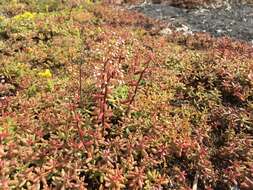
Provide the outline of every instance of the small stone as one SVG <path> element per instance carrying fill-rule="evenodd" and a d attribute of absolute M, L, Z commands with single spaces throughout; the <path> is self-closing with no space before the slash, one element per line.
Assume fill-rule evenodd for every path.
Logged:
<path fill-rule="evenodd" d="M 172 30 L 169 28 L 166 28 L 162 29 L 159 33 L 162 35 L 167 35 L 172 34 Z"/>

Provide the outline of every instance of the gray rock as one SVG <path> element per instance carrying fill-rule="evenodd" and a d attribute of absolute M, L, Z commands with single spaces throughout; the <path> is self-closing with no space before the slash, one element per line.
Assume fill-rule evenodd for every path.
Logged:
<path fill-rule="evenodd" d="M 235 3 L 235 0 L 231 3 L 228 3 L 224 6 L 218 8 L 212 9 L 203 8 L 195 9 L 185 9 L 163 4 L 148 4 L 141 6 L 132 6 L 131 10 L 136 10 L 145 14 L 153 18 L 163 20 L 171 24 L 176 30 L 181 31 L 183 30 L 185 33 L 200 32 L 207 32 L 216 37 L 227 36 L 237 39 L 243 40 L 249 42 L 253 42 L 253 6 L 247 4 L 243 4 Z"/>

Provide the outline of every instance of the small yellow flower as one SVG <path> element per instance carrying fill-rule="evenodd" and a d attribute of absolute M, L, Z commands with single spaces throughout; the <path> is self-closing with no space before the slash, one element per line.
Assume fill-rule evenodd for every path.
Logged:
<path fill-rule="evenodd" d="M 5 17 L 1 16 L 0 17 L 0 22 L 4 21 L 5 19 Z"/>
<path fill-rule="evenodd" d="M 52 76 L 52 74 L 50 70 L 48 69 L 44 70 L 46 71 L 40 72 L 38 74 L 39 76 L 45 78 L 51 78 Z"/>
<path fill-rule="evenodd" d="M 32 20 L 35 16 L 37 14 L 29 12 L 25 12 L 25 13 L 17 15 L 14 17 L 13 16 L 14 20 L 18 20 L 16 21 L 21 20 Z"/>

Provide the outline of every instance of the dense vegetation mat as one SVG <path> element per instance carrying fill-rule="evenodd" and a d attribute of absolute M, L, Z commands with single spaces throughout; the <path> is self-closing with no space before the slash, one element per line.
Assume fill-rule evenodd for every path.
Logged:
<path fill-rule="evenodd" d="M 0 141 L 0 189 L 148 189 L 190 189 L 194 185 L 201 189 L 228 189 L 235 186 L 241 189 L 251 189 L 253 175 L 253 90 L 253 50 L 249 45 L 226 38 L 215 39 L 201 33 L 188 37 L 178 33 L 174 33 L 167 37 L 158 35 L 158 31 L 162 29 L 161 25 L 141 15 L 113 9 L 105 5 L 95 4 L 85 1 L 26 0 L 14 1 L 6 1 L 0 3 L 1 16 L 0 21 Z"/>

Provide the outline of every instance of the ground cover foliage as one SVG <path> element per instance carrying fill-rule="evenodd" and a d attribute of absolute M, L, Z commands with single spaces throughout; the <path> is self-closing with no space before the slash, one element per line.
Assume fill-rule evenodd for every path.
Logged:
<path fill-rule="evenodd" d="M 253 171 L 253 144 L 252 140 L 253 130 L 253 51 L 250 45 L 225 38 L 215 39 L 205 34 L 198 34 L 188 37 L 178 33 L 163 37 L 157 32 L 164 26 L 141 15 L 112 8 L 104 4 L 94 4 L 88 1 L 62 1 L 48 0 L 44 1 L 30 0 L 10 1 L 4 0 L 0 4 L 0 119 L 0 189 L 151 189 L 191 189 L 195 177 L 199 189 L 228 189 L 236 184 L 242 189 L 250 189 Z"/>

